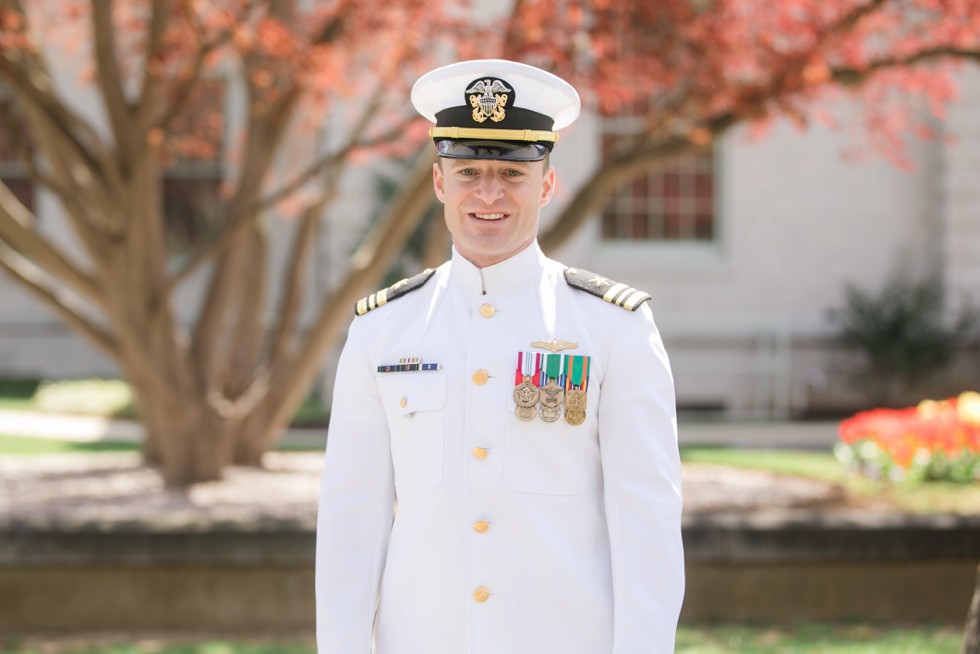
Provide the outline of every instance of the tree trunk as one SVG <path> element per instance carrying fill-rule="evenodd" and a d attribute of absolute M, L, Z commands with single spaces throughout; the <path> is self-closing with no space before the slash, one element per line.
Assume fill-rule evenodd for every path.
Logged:
<path fill-rule="evenodd" d="M 255 415 L 243 422 L 240 429 L 235 438 L 232 462 L 237 465 L 256 467 L 261 467 L 261 460 L 263 455 L 274 447 L 279 433 L 285 425 L 273 425 L 264 420 L 257 420 Z"/>
<path fill-rule="evenodd" d="M 154 443 L 161 475 L 167 487 L 183 487 L 196 483 L 221 480 L 223 470 L 231 461 L 233 434 L 236 421 L 217 415 L 202 395 L 182 397 L 178 395 L 175 399 L 179 407 L 176 411 L 167 407 L 164 401 L 141 402 L 140 406 L 145 412 L 142 417 L 149 441 Z"/>
<path fill-rule="evenodd" d="M 978 566 L 978 571 L 973 595 L 966 622 L 964 633 L 964 639 L 961 651 L 961 654 L 980 654 L 980 566 Z"/>
<path fill-rule="evenodd" d="M 156 432 L 154 441 L 160 444 L 160 472 L 167 487 L 181 487 L 202 482 L 220 480 L 225 467 L 231 462 L 231 432 L 226 424 L 202 407 L 198 398 L 198 407 L 187 406 L 179 418 L 173 417 L 165 421 L 145 420 L 147 431 Z"/>

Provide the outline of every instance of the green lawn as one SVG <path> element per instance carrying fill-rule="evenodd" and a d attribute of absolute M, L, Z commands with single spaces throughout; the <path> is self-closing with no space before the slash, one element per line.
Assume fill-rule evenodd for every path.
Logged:
<path fill-rule="evenodd" d="M 962 638 L 960 629 L 952 627 L 892 627 L 855 624 L 843 625 L 810 624 L 796 627 L 782 627 L 739 625 L 684 625 L 679 628 L 676 652 L 680 654 L 957 654 Z M 26 642 L 0 642 L 0 654 L 314 654 L 315 648 L 311 638 L 251 641 L 180 641 L 160 638 L 110 644 L 72 644 L 68 641 Z"/>
<path fill-rule="evenodd" d="M 296 643 L 283 639 L 282 644 L 273 641 L 248 643 L 228 641 L 180 642 L 167 642 L 155 638 L 129 643 L 71 645 L 54 641 L 20 644 L 10 643 L 0 648 L 0 654 L 315 654 L 315 648 L 312 643 Z"/>
<path fill-rule="evenodd" d="M 896 628 L 865 625 L 828 625 L 812 624 L 791 628 L 782 628 L 734 625 L 690 627 L 682 626 L 678 633 L 676 652 L 687 654 L 958 654 L 962 640 L 960 629 L 949 627 Z"/>
<path fill-rule="evenodd" d="M 14 397 L 6 397 L 0 396 L 0 410 L 21 411 L 31 411 L 34 407 L 32 398 Z"/>
<path fill-rule="evenodd" d="M 914 512 L 950 512 L 964 514 L 980 514 L 980 484 L 969 485 L 946 482 L 932 482 L 924 484 L 900 483 L 873 480 L 849 474 L 830 452 L 782 450 L 766 450 L 698 447 L 681 449 L 682 461 L 689 464 L 711 464 L 753 469 L 762 469 L 787 474 L 814 478 L 840 485 L 855 502 L 884 502 L 904 510 Z"/>
<path fill-rule="evenodd" d="M 28 380 L 0 380 L 0 410 L 25 411 L 38 411 L 57 414 L 95 416 L 128 419 L 136 419 L 136 413 L 130 388 L 124 381 L 116 379 L 87 379 L 52 381 Z M 293 415 L 292 427 L 323 427 L 328 423 L 329 411 L 322 401 L 321 392 L 313 390 Z"/>
<path fill-rule="evenodd" d="M 130 452 L 139 450 L 138 444 L 130 442 L 101 441 L 97 442 L 78 442 L 14 435 L 0 435 L 0 456 L 7 455 L 31 455 L 106 452 Z M 320 444 L 301 444 L 280 442 L 276 449 L 280 451 L 321 451 L 324 447 Z"/>
<path fill-rule="evenodd" d="M 6 455 L 62 454 L 119 451 L 138 451 L 138 445 L 134 443 L 105 441 L 93 442 L 79 442 L 55 440 L 28 436 L 8 435 L 0 435 L 0 456 Z"/>

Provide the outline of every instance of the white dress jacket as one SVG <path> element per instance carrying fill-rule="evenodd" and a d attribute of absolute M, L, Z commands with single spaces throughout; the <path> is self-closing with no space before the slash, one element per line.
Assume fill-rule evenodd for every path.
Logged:
<path fill-rule="evenodd" d="M 671 653 L 684 587 L 680 477 L 673 385 L 668 361 L 647 302 L 631 312 L 566 283 L 563 266 L 544 257 L 536 243 L 509 260 L 480 270 L 456 253 L 424 285 L 354 320 L 338 366 L 319 505 L 316 562 L 317 637 L 320 654 L 663 654 Z M 518 420 L 514 396 L 518 352 L 548 352 L 530 344 L 553 339 L 576 345 L 560 354 L 590 357 L 585 422 Z M 404 359 L 420 361 L 428 370 L 378 372 Z"/>

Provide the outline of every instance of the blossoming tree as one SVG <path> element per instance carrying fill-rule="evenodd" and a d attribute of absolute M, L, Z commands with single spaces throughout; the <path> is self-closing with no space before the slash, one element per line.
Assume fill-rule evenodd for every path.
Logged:
<path fill-rule="evenodd" d="M 980 62 L 980 4 L 966 0 L 791 0 L 771 3 L 758 0 L 596 0 L 557 2 L 517 0 L 503 49 L 524 60 L 561 70 L 587 91 L 590 103 L 604 113 L 616 113 L 627 107 L 643 106 L 642 127 L 602 161 L 540 241 L 545 250 L 557 247 L 596 210 L 615 187 L 678 156 L 707 147 L 736 125 L 750 123 L 758 136 L 777 118 L 789 119 L 803 128 L 815 121 L 836 125 L 824 101 L 849 94 L 862 98 L 867 141 L 860 146 L 879 153 L 903 168 L 910 166 L 903 147 L 906 135 L 931 136 L 928 121 L 917 122 L 909 97 L 925 102 L 934 116 L 941 116 L 956 93 L 955 71 L 963 61 Z"/>
<path fill-rule="evenodd" d="M 405 222 L 382 220 L 354 258 L 348 276 L 304 325 L 300 319 L 320 215 L 352 153 L 402 138 L 408 84 L 427 66 L 425 54 L 457 29 L 436 1 L 411 0 L 395 3 L 360 0 L 314 3 L 285 0 L 147 1 L 11 0 L 0 3 L 0 81 L 3 127 L 11 151 L 18 152 L 33 182 L 56 199 L 78 248 L 66 249 L 63 236 L 44 231 L 32 211 L 5 185 L 0 185 L 0 266 L 111 358 L 132 386 L 147 435 L 145 454 L 161 464 L 166 481 L 173 486 L 217 478 L 228 463 L 256 464 L 307 393 L 318 364 L 363 287 L 374 282 L 401 241 Z M 161 171 L 173 160 L 209 157 L 226 129 L 224 112 L 207 92 L 216 72 L 241 94 L 241 128 L 230 136 L 236 151 L 203 231 L 176 257 L 161 192 Z M 278 292 L 269 293 L 269 213 L 288 200 L 293 218 L 293 240 Z M 205 294 L 194 311 L 182 316 L 173 298 L 186 280 L 204 277 Z M 297 150 L 297 145 L 327 114 L 340 136 L 324 147 Z M 92 85 L 102 115 L 88 117 L 73 99 L 75 84 Z M 419 196 L 399 195 L 390 215 L 411 211 Z M 272 298 L 279 302 L 273 319 L 267 319 Z"/>
<path fill-rule="evenodd" d="M 388 207 L 350 260 L 347 276 L 301 321 L 309 265 L 321 215 L 355 151 L 387 144 L 418 145 L 424 132 L 407 112 L 407 86 L 423 70 L 447 57 L 506 56 L 547 67 L 573 80 L 593 107 L 609 113 L 641 101 L 649 108 L 642 131 L 605 160 L 541 237 L 542 247 L 553 249 L 587 218 L 614 186 L 683 152 L 704 148 L 734 125 L 783 115 L 803 124 L 815 118 L 814 103 L 842 86 L 866 94 L 877 146 L 899 161 L 898 135 L 917 129 L 892 101 L 895 89 L 920 94 L 939 112 L 954 93 L 949 70 L 930 63 L 980 58 L 980 7 L 971 0 L 579 0 L 515 0 L 504 18 L 468 28 L 461 20 L 481 10 L 446 11 L 435 0 L 302 2 L 298 0 L 1 0 L 0 13 L 0 124 L 34 182 L 57 202 L 79 247 L 68 251 L 9 187 L 0 184 L 0 266 L 114 360 L 135 391 L 147 433 L 146 454 L 160 463 L 168 484 L 214 479 L 228 463 L 256 464 L 306 394 L 321 360 L 350 318 L 352 302 L 376 283 L 431 202 L 430 175 L 425 158 L 404 179 Z M 232 137 L 234 156 L 206 225 L 176 257 L 161 191 L 161 172 L 171 161 L 204 156 L 227 128 L 222 111 L 199 112 L 212 70 L 240 87 L 241 130 Z M 278 290 L 270 293 L 269 214 L 289 201 L 294 238 Z M 78 68 L 72 79 L 90 82 L 104 111 L 99 121 L 79 111 L 63 69 Z M 339 136 L 323 147 L 294 150 L 297 132 L 328 117 Z M 206 293 L 189 316 L 174 298 L 190 278 L 203 280 Z"/>

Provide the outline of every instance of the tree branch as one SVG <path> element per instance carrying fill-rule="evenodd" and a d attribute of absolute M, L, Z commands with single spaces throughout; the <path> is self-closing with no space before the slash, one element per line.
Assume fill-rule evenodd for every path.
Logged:
<path fill-rule="evenodd" d="M 154 108 L 158 103 L 157 95 L 161 85 L 161 79 L 157 72 L 156 58 L 162 49 L 162 38 L 167 24 L 167 3 L 163 0 L 152 0 L 147 40 L 144 56 L 143 67 L 144 73 L 136 107 L 137 123 L 141 128 L 139 133 L 144 133 L 151 121 L 147 119 L 147 115 L 152 113 Z"/>
<path fill-rule="evenodd" d="M 30 261 L 17 253 L 6 244 L 0 242 L 0 267 L 4 268 L 17 281 L 59 314 L 63 320 L 86 337 L 99 348 L 116 361 L 120 360 L 121 353 L 117 342 L 113 336 L 84 317 L 84 307 L 77 303 L 72 296 L 59 289 L 53 287 L 44 279 L 40 270 Z"/>
<path fill-rule="evenodd" d="M 557 218 L 538 238 L 543 251 L 549 252 L 561 246 L 601 205 L 610 192 L 623 182 L 661 162 L 684 153 L 697 150 L 697 146 L 686 136 L 674 136 L 655 143 L 639 142 L 639 147 L 605 160 L 602 166 L 576 194 Z M 831 70 L 831 79 L 836 83 L 856 85 L 864 82 L 881 70 L 910 66 L 930 60 L 946 57 L 980 61 L 980 50 L 938 46 L 904 56 L 876 59 L 863 68 L 839 67 Z M 753 112 L 764 111 L 766 104 L 783 96 L 786 90 L 783 85 L 785 72 L 766 85 L 770 92 L 756 95 L 738 112 L 730 112 L 712 117 L 699 125 L 715 140 L 733 125 L 744 120 Z M 850 29 L 865 16 L 878 9 L 889 0 L 875 0 L 855 9 L 830 28 L 829 32 Z M 806 58 L 800 57 L 801 66 Z"/>
<path fill-rule="evenodd" d="M 136 142 L 133 137 L 132 123 L 130 109 L 121 86 L 122 75 L 118 65 L 115 49 L 114 28 L 112 21 L 112 12 L 113 2 L 109 0 L 102 2 L 91 2 L 94 45 L 98 83 L 108 115 L 109 121 L 117 146 L 124 162 L 129 163 L 133 158 L 136 147 Z"/>
<path fill-rule="evenodd" d="M 174 87 L 171 101 L 165 107 L 165 111 L 157 111 L 158 117 L 154 118 L 144 117 L 141 122 L 148 125 L 147 129 L 157 128 L 166 130 L 185 107 L 194 88 L 203 76 L 205 61 L 208 55 L 225 45 L 231 40 L 231 33 L 225 29 L 214 35 L 209 39 L 205 30 L 195 18 L 194 12 L 189 12 L 188 20 L 194 23 L 196 35 L 195 42 L 200 44 L 193 58 L 184 72 L 177 76 L 179 81 Z M 153 115 L 153 105 L 141 108 L 147 116 Z M 242 11 L 247 15 L 247 8 Z"/>
<path fill-rule="evenodd" d="M 319 367 L 321 359 L 341 328 L 349 322 L 355 301 L 380 281 L 393 257 L 398 253 L 421 219 L 432 200 L 431 179 L 433 161 L 428 148 L 405 177 L 405 182 L 388 204 L 382 214 L 351 259 L 351 266 L 346 277 L 322 303 L 299 348 L 287 359 L 279 361 L 270 371 L 269 393 L 263 398 L 261 411 L 269 417 L 269 424 L 283 424 L 302 399 L 302 395 Z"/>
<path fill-rule="evenodd" d="M 836 82 L 846 86 L 854 86 L 865 82 L 872 77 L 874 73 L 884 70 L 913 65 L 936 59 L 947 58 L 968 59 L 980 64 L 980 49 L 963 49 L 946 46 L 931 47 L 903 57 L 891 57 L 876 59 L 863 68 L 845 67 L 836 67 L 831 69 L 831 78 Z"/>
<path fill-rule="evenodd" d="M 24 120 L 35 139 L 37 146 L 50 153 L 44 160 L 53 170 L 56 176 L 46 176 L 35 166 L 36 180 L 52 189 L 67 205 L 78 204 L 78 198 L 87 196 L 114 197 L 123 191 L 115 163 L 95 129 L 81 117 L 70 110 L 57 96 L 42 52 L 25 50 L 18 53 L 15 66 L 6 58 L 0 58 L 0 76 L 7 80 L 16 100 L 21 107 Z M 101 261 L 98 256 L 105 244 L 104 237 L 116 237 L 120 226 L 111 224 L 111 216 L 106 212 L 83 212 L 72 214 L 73 223 L 81 239 L 90 249 L 94 260 Z M 107 218 L 101 225 L 92 219 L 93 215 Z M 56 183 L 56 177 L 64 181 Z"/>
<path fill-rule="evenodd" d="M 260 214 L 244 210 L 253 204 L 260 191 L 261 185 L 282 142 L 282 138 L 298 97 L 294 91 L 282 97 L 275 106 L 269 106 L 260 111 L 254 94 L 248 108 L 249 120 L 244 158 L 250 164 L 242 169 L 234 196 L 228 204 L 227 215 L 236 217 L 234 221 L 239 225 L 227 242 L 227 246 L 244 242 L 245 229 L 254 227 Z M 242 266 L 247 264 L 241 253 L 228 248 L 222 253 L 202 303 L 193 337 L 193 352 L 206 377 L 210 375 L 222 329 L 227 307 L 239 296 L 250 290 L 234 283 L 242 274 Z M 156 292 L 155 303 L 162 303 L 174 287 L 172 276 L 162 282 L 161 290 Z M 227 226 L 231 221 L 226 218 L 222 233 L 228 233 Z"/>
<path fill-rule="evenodd" d="M 108 153 L 101 145 L 101 140 L 94 128 L 79 116 L 66 107 L 52 92 L 52 82 L 46 68 L 37 56 L 21 53 L 22 64 L 18 67 L 8 66 L 9 60 L 0 57 L 0 75 L 7 80 L 25 103 L 46 115 L 50 123 L 58 128 L 60 135 L 83 164 L 99 174 L 104 174 L 106 168 L 111 167 Z"/>
<path fill-rule="evenodd" d="M 244 392 L 254 378 L 259 364 L 263 341 L 264 313 L 268 291 L 266 280 L 268 269 L 269 248 L 267 235 L 261 225 L 256 225 L 250 233 L 245 244 L 247 264 L 243 268 L 239 288 L 242 292 L 237 293 L 236 304 L 232 309 L 234 316 L 234 326 L 231 332 L 224 364 L 224 373 L 219 381 L 224 397 L 237 398 Z"/>
<path fill-rule="evenodd" d="M 611 191 L 640 172 L 648 170 L 658 163 L 664 163 L 679 156 L 696 151 L 700 148 L 687 136 L 674 136 L 655 144 L 647 144 L 604 160 L 587 183 L 580 188 L 551 225 L 537 238 L 541 248 L 547 253 L 552 252 L 566 242 L 571 236 L 600 206 Z M 724 113 L 702 123 L 701 129 L 707 130 L 714 141 L 741 118 L 733 113 Z"/>
<path fill-rule="evenodd" d="M 10 100 L 0 102 L 0 122 L 10 142 L 11 148 L 23 165 L 30 179 L 35 183 L 52 191 L 62 202 L 80 228 L 89 231 L 89 223 L 81 219 L 77 210 L 78 193 L 72 191 L 55 176 L 48 174 L 39 167 L 31 149 L 24 136 L 24 125 L 15 119 Z M 20 220 L 23 225 L 33 221 L 33 215 Z M 91 247 L 96 245 L 95 239 L 90 238 L 86 241 Z"/>
<path fill-rule="evenodd" d="M 291 180 L 278 189 L 257 200 L 254 206 L 255 211 L 265 211 L 295 193 L 319 174 L 326 174 L 333 167 L 343 163 L 353 150 L 360 148 L 370 148 L 381 144 L 390 142 L 404 133 L 405 126 L 415 118 L 407 118 L 395 127 L 372 139 L 359 141 L 350 139 L 343 147 L 338 150 L 326 153 L 316 159 L 305 169 L 299 173 Z M 358 125 L 355 130 L 363 131 L 364 126 Z M 378 111 L 376 106 L 372 111 Z"/>
<path fill-rule="evenodd" d="M 832 29 L 832 31 L 840 31 L 852 29 L 865 17 L 872 14 L 879 9 L 885 4 L 894 0 L 870 0 L 867 4 L 861 5 L 855 7 L 841 18 Z"/>
<path fill-rule="evenodd" d="M 283 282 L 281 295 L 282 301 L 278 315 L 280 320 L 272 331 L 265 359 L 271 369 L 292 354 L 292 340 L 302 304 L 304 290 L 303 279 L 309 260 L 313 253 L 321 212 L 334 199 L 340 178 L 339 170 L 329 180 L 324 190 L 317 199 L 307 205 L 302 214 L 302 222 L 295 235 L 291 254 L 288 260 L 288 270 Z"/>
<path fill-rule="evenodd" d="M 277 323 L 271 332 L 265 359 L 271 367 L 290 352 L 292 339 L 297 322 L 305 289 L 304 275 L 314 250 L 315 239 L 318 229 L 321 211 L 333 194 L 336 183 L 320 198 L 305 209 L 299 225 L 296 229 L 290 254 L 287 259 L 288 267 L 282 286 L 281 299 Z"/>
<path fill-rule="evenodd" d="M 68 285 L 81 296 L 101 307 L 105 307 L 105 297 L 95 280 L 88 274 L 75 267 L 67 256 L 54 245 L 40 236 L 31 226 L 35 219 L 4 183 L 0 182 L 0 240 L 20 255 L 30 260 L 36 265 Z"/>
<path fill-rule="evenodd" d="M 401 131 L 402 126 L 384 134 L 371 141 L 360 141 L 359 138 L 381 106 L 380 90 L 378 90 L 352 130 L 351 137 L 341 148 L 323 155 L 286 184 L 272 193 L 244 205 L 230 213 L 222 228 L 199 247 L 183 267 L 174 273 L 167 282 L 166 293 L 170 292 L 180 284 L 203 264 L 210 259 L 221 254 L 234 240 L 237 234 L 265 211 L 297 191 L 319 174 L 326 175 L 335 167 L 344 164 L 350 152 L 359 147 L 369 147 L 374 144 L 385 142 Z"/>

